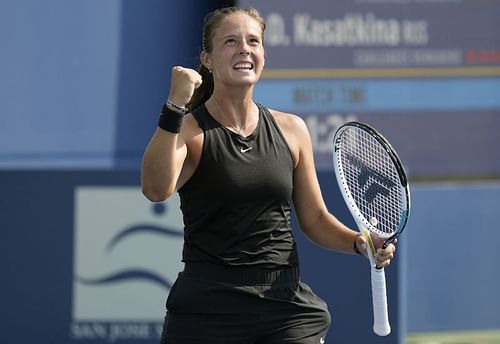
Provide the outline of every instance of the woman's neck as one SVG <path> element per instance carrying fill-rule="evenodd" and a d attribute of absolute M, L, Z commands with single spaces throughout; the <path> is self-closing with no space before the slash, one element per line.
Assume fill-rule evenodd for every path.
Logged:
<path fill-rule="evenodd" d="M 251 94 L 245 96 L 233 94 L 224 94 L 220 92 L 214 92 L 207 102 L 207 105 L 212 115 L 222 124 L 229 129 L 245 136 L 252 132 L 256 127 L 258 120 L 258 109 L 251 96 Z"/>

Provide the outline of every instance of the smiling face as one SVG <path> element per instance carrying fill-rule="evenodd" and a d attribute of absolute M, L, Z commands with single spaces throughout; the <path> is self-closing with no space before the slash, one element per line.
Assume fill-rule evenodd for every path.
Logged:
<path fill-rule="evenodd" d="M 211 44 L 209 51 L 203 51 L 201 55 L 201 61 L 207 68 L 211 70 L 214 77 L 215 84 L 220 82 L 226 85 L 235 86 L 252 86 L 257 82 L 261 75 L 264 64 L 263 32 L 261 24 L 254 18 L 243 12 L 235 12 L 224 17 L 215 30 L 210 42 Z"/>

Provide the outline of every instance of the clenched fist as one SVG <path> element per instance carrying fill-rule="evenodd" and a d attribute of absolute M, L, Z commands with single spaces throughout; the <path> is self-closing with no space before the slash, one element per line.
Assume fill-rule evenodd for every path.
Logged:
<path fill-rule="evenodd" d="M 200 86 L 202 82 L 202 78 L 200 74 L 196 71 L 192 69 L 179 66 L 172 67 L 171 85 L 169 94 L 168 99 L 175 104 L 181 106 L 185 106 L 190 100 L 193 95 L 195 90 Z"/>

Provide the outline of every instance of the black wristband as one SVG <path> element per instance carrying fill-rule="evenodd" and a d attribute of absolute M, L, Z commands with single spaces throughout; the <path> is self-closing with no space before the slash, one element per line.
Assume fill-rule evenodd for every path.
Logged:
<path fill-rule="evenodd" d="M 356 241 L 355 239 L 353 246 L 354 252 L 358 255 L 363 255 L 359 250 L 356 243 Z"/>
<path fill-rule="evenodd" d="M 158 122 L 158 127 L 169 132 L 174 133 L 179 133 L 183 122 L 184 114 L 177 111 L 171 109 L 164 103 Z"/>

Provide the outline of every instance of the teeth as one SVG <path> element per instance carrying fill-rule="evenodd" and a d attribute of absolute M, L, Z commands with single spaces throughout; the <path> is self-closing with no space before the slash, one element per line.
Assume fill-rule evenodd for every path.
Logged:
<path fill-rule="evenodd" d="M 233 68 L 238 69 L 251 69 L 253 68 L 252 64 L 248 63 L 240 63 L 236 64 Z"/>

